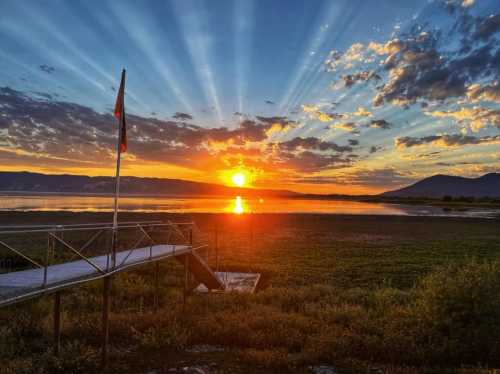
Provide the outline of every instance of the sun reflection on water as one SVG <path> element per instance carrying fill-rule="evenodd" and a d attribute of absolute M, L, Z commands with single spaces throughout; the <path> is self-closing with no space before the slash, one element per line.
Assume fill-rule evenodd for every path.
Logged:
<path fill-rule="evenodd" d="M 244 210 L 243 202 L 240 196 L 236 196 L 234 203 L 233 213 L 234 212 L 236 214 L 240 214 L 244 213 L 245 209 Z"/>

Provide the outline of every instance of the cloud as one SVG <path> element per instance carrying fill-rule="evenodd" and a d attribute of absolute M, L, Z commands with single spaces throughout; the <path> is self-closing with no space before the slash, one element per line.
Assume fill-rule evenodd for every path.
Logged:
<path fill-rule="evenodd" d="M 340 146 L 333 142 L 324 141 L 318 138 L 312 137 L 303 138 L 301 137 L 296 137 L 291 140 L 279 143 L 278 144 L 280 148 L 286 150 L 290 151 L 298 149 L 312 150 L 325 151 L 333 151 L 341 153 L 346 152 L 352 152 L 352 146 Z"/>
<path fill-rule="evenodd" d="M 382 81 L 376 88 L 376 93 L 372 101 L 374 106 L 389 104 L 406 107 L 418 102 L 442 102 L 451 98 L 468 97 L 473 100 L 485 100 L 498 102 L 498 77 L 500 73 L 500 50 L 497 36 L 500 30 L 500 13 L 492 14 L 486 17 L 472 16 L 465 8 L 473 4 L 471 0 L 446 2 L 445 5 L 451 10 L 461 7 L 461 11 L 451 11 L 452 19 L 450 30 L 433 28 L 424 23 L 420 24 L 416 21 L 410 31 L 383 43 L 371 42 L 365 46 L 356 42 L 344 53 L 333 51 L 326 61 L 329 71 L 335 73 L 342 68 L 349 69 L 349 74 L 340 75 L 346 89 L 358 83 L 371 80 Z M 349 65 L 350 60 L 359 63 L 358 71 L 352 71 L 353 65 Z M 380 69 L 373 70 L 373 65 L 378 62 Z M 449 40 L 452 34 L 456 40 Z"/>
<path fill-rule="evenodd" d="M 369 125 L 368 126 L 372 128 L 379 128 L 385 130 L 392 128 L 392 124 L 388 122 L 384 119 L 378 119 L 376 120 L 371 120 Z"/>
<path fill-rule="evenodd" d="M 477 84 L 473 84 L 467 87 L 466 95 L 470 102 L 475 103 L 479 101 L 487 101 L 491 102 L 500 103 L 500 86 L 499 81 L 495 81 L 490 84 L 483 85 Z"/>
<path fill-rule="evenodd" d="M 352 115 L 362 117 L 371 117 L 372 115 L 372 113 L 365 108 L 363 107 L 358 107 L 357 111 L 353 112 Z"/>
<path fill-rule="evenodd" d="M 176 112 L 173 116 L 174 119 L 183 120 L 181 121 L 192 120 L 193 118 L 193 116 L 187 113 L 180 112 Z"/>
<path fill-rule="evenodd" d="M 371 154 L 375 153 L 383 149 L 381 146 L 371 146 L 369 152 Z"/>
<path fill-rule="evenodd" d="M 265 100 L 265 103 L 269 105 L 273 105 L 276 103 L 270 100 Z"/>
<path fill-rule="evenodd" d="M 408 148 L 417 146 L 430 145 L 441 147 L 456 147 L 469 145 L 490 144 L 500 144 L 500 135 L 494 136 L 483 136 L 485 137 L 468 136 L 461 134 L 453 134 L 449 135 L 434 135 L 417 138 L 418 137 L 399 137 L 395 139 L 395 144 L 397 148 Z"/>
<path fill-rule="evenodd" d="M 399 186 L 408 184 L 414 182 L 415 180 L 414 176 L 409 175 L 390 167 L 385 168 L 365 169 L 360 169 L 345 175 L 340 179 L 339 184 L 366 185 L 370 186 L 387 187 Z"/>
<path fill-rule="evenodd" d="M 39 69 L 49 74 L 51 74 L 55 72 L 55 68 L 51 66 L 44 64 L 40 65 L 39 64 Z"/>
<path fill-rule="evenodd" d="M 359 134 L 359 132 L 357 129 L 357 125 L 353 122 L 341 122 L 332 124 L 327 128 L 332 129 L 337 129 L 355 134 Z"/>
<path fill-rule="evenodd" d="M 440 111 L 426 112 L 426 114 L 435 117 L 447 117 L 455 119 L 461 124 L 468 126 L 474 133 L 489 125 L 494 126 L 500 129 L 500 110 L 496 110 L 478 107 L 470 108 L 463 107 L 462 109 L 451 111 Z"/>
<path fill-rule="evenodd" d="M 364 169 L 358 169 L 348 172 L 343 172 L 337 175 L 325 176 L 299 177 L 293 179 L 293 182 L 297 183 L 316 184 L 330 184 L 345 185 L 362 186 L 385 187 L 397 187 L 415 182 L 415 178 L 411 175 L 400 172 L 393 168 L 388 167 L 386 168 Z"/>
<path fill-rule="evenodd" d="M 177 114 L 177 120 L 163 120 L 152 117 L 143 117 L 127 113 L 129 149 L 126 155 L 136 164 L 145 165 L 149 163 L 169 164 L 200 171 L 226 169 L 241 164 L 242 160 L 248 165 L 271 172 L 278 170 L 287 170 L 291 172 L 323 170 L 352 164 L 352 145 L 340 145 L 313 137 L 293 139 L 279 143 L 269 141 L 271 135 L 277 132 L 285 133 L 299 124 L 285 117 L 275 116 L 268 117 L 262 116 L 250 117 L 242 121 L 234 128 L 223 127 L 207 128 L 185 122 L 186 116 Z M 116 120 L 110 113 L 99 113 L 90 108 L 72 103 L 50 100 L 40 100 L 18 91 L 5 87 L 0 89 L 0 105 L 2 109 L 0 117 L 0 128 L 4 141 L 0 146 L 7 150 L 12 159 L 12 154 L 23 154 L 19 158 L 25 164 L 33 163 L 44 159 L 44 165 L 56 167 L 87 164 L 97 167 L 106 168 L 114 162 Z"/>
<path fill-rule="evenodd" d="M 363 44 L 359 43 L 354 43 L 344 52 L 333 50 L 329 53 L 328 57 L 325 62 L 326 67 L 328 72 L 335 72 L 339 70 L 344 70 L 351 69 L 360 63 L 368 63 L 374 60 L 365 52 L 367 52 Z"/>
<path fill-rule="evenodd" d="M 263 116 L 256 116 L 256 119 L 261 122 L 270 125 L 274 125 L 272 124 L 278 123 L 282 125 L 296 125 L 295 121 L 291 120 L 287 117 L 281 116 L 273 116 L 269 117 Z"/>
<path fill-rule="evenodd" d="M 352 87 L 355 84 L 359 82 L 365 82 L 371 80 L 379 81 L 382 78 L 378 74 L 372 71 L 362 71 L 353 74 L 349 74 L 341 76 L 344 82 L 344 87 L 348 88 Z"/>
<path fill-rule="evenodd" d="M 301 106 L 304 113 L 307 113 L 310 118 L 315 119 L 321 122 L 330 122 L 336 119 L 343 118 L 347 115 L 335 113 L 327 113 L 321 110 L 321 106 L 319 105 L 315 105 L 305 104 Z"/>
<path fill-rule="evenodd" d="M 495 34 L 500 31 L 500 14 L 492 14 L 486 18 L 478 20 L 474 34 L 474 39 L 480 39 L 484 41 L 488 40 Z"/>
<path fill-rule="evenodd" d="M 305 151 L 296 154 L 285 152 L 281 152 L 278 157 L 278 161 L 275 161 L 276 165 L 288 169 L 292 169 L 299 172 L 312 172 L 335 168 L 339 168 L 349 166 L 353 161 L 349 158 L 338 155 L 330 155 L 320 154 L 309 151 Z"/>

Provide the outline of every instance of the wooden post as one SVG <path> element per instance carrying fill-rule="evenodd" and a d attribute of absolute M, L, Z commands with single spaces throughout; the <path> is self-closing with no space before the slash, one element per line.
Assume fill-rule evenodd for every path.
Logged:
<path fill-rule="evenodd" d="M 154 293 L 154 308 L 155 312 L 157 312 L 159 307 L 159 263 L 158 260 L 155 264 L 155 277 L 154 284 L 155 288 Z"/>
<path fill-rule="evenodd" d="M 108 354 L 109 332 L 109 322 L 110 300 L 111 276 L 104 277 L 103 290 L 103 298 L 102 321 L 102 366 L 105 370 L 108 366 Z"/>
<path fill-rule="evenodd" d="M 60 342 L 61 322 L 61 318 L 60 314 L 61 310 L 61 292 L 57 291 L 54 296 L 54 321 L 53 319 L 54 325 L 54 354 L 57 358 L 58 357 L 60 352 Z"/>

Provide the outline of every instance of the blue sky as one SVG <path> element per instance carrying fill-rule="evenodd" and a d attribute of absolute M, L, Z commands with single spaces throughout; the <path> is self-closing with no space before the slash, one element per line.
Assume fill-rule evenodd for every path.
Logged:
<path fill-rule="evenodd" d="M 396 187 L 436 172 L 474 176 L 498 169 L 500 117 L 498 91 L 498 52 L 500 4 L 495 0 L 419 1 L 321 1 L 317 0 L 161 1 L 25 1 L 3 0 L 0 5 L 0 86 L 5 88 L 0 100 L 1 128 L 0 163 L 10 170 L 27 169 L 56 173 L 111 174 L 112 157 L 106 149 L 114 130 L 96 123 L 111 121 L 107 116 L 113 105 L 121 67 L 127 68 L 126 112 L 133 115 L 130 148 L 124 172 L 133 175 L 169 176 L 222 182 L 226 173 L 238 169 L 247 170 L 255 186 L 285 187 L 299 190 L 371 192 Z M 64 137 L 65 128 L 80 129 L 89 146 L 85 148 L 76 136 Z M 412 71 L 417 89 L 401 78 Z M 491 59 L 480 58 L 479 49 L 484 48 Z M 189 140 L 173 134 L 184 133 L 191 130 Z M 209 157 L 209 164 L 198 165 Z M 18 130 L 23 117 L 23 131 Z"/>

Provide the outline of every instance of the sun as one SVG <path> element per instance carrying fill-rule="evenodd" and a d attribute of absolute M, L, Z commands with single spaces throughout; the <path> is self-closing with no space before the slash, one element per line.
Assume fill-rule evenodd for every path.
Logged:
<path fill-rule="evenodd" d="M 240 172 L 233 174 L 231 179 L 232 179 L 233 184 L 239 187 L 243 187 L 244 186 L 246 182 L 246 178 L 244 174 Z"/>

